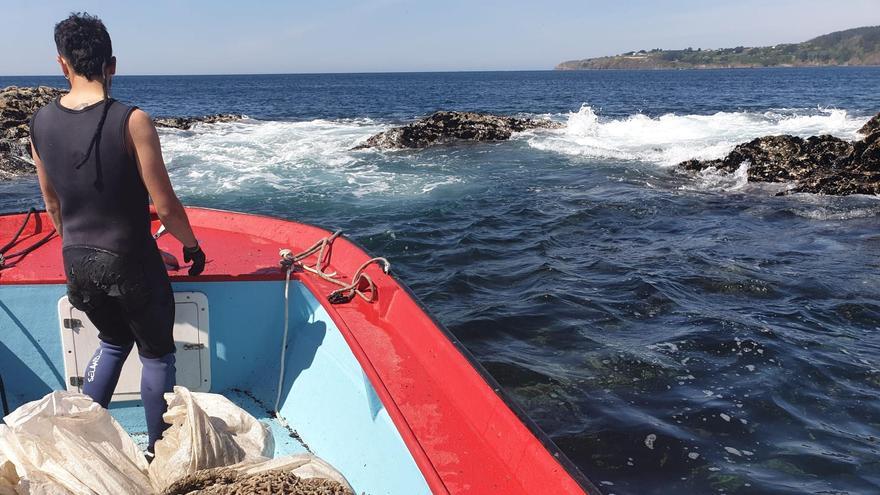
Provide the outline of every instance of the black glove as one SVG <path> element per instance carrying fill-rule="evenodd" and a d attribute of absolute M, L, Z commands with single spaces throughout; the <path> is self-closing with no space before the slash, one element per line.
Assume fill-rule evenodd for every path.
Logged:
<path fill-rule="evenodd" d="M 201 274 L 205 267 L 206 257 L 200 246 L 198 244 L 193 248 L 183 247 L 183 257 L 185 262 L 193 262 L 187 273 L 191 276 L 195 276 Z"/>

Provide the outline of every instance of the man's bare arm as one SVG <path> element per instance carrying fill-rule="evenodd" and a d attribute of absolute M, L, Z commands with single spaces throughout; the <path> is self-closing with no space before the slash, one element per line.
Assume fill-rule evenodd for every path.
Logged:
<path fill-rule="evenodd" d="M 148 114 L 137 108 L 130 117 L 127 129 L 127 137 L 130 147 L 133 151 L 140 174 L 155 207 L 158 215 L 166 229 L 180 241 L 187 248 L 194 248 L 198 243 L 194 235 L 187 216 L 182 204 L 173 190 L 162 155 L 158 134 L 153 123 Z"/>
<path fill-rule="evenodd" d="M 61 205 L 56 192 L 47 177 L 41 160 L 32 142 L 31 149 L 32 155 L 37 172 L 38 179 L 47 212 L 59 236 L 63 235 L 62 234 Z"/>

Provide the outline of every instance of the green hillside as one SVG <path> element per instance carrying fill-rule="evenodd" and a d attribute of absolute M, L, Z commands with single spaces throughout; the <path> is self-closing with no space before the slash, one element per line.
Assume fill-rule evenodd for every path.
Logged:
<path fill-rule="evenodd" d="M 644 50 L 612 56 L 562 62 L 556 66 L 558 70 L 615 69 L 706 68 L 771 67 L 800 66 L 849 66 L 880 65 L 880 26 L 855 28 L 823 35 L 802 43 L 777 45 L 769 47 L 740 47 L 719 49 L 702 49 L 664 50 L 660 49 Z"/>

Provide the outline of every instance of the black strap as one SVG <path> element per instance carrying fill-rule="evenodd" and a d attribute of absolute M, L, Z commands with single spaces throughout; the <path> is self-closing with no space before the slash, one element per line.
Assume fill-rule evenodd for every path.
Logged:
<path fill-rule="evenodd" d="M 74 168 L 78 170 L 83 166 L 94 151 L 96 159 L 96 178 L 94 184 L 101 190 L 103 185 L 103 180 L 100 157 L 100 143 L 104 124 L 106 120 L 109 109 L 115 100 L 111 98 L 105 98 L 101 116 L 87 150 L 80 162 Z"/>
<path fill-rule="evenodd" d="M 3 415 L 5 416 L 9 415 L 9 408 L 5 389 L 2 378 L 2 375 L 0 375 L 0 402 L 2 405 Z"/>

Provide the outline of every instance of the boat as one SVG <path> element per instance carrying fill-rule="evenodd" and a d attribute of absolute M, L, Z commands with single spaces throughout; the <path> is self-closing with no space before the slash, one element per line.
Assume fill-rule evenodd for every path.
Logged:
<path fill-rule="evenodd" d="M 510 399 L 453 334 L 432 318 L 411 291 L 388 270 L 387 260 L 372 257 L 347 237 L 315 226 L 265 216 L 187 206 L 188 217 L 209 258 L 203 275 L 191 277 L 184 270 L 170 271 L 176 306 L 177 381 L 191 390 L 220 393 L 268 425 L 276 438 L 275 456 L 309 451 L 330 463 L 344 475 L 358 494 L 599 494 L 596 488 Z M 85 365 L 97 345 L 96 332 L 86 317 L 67 302 L 60 241 L 45 211 L 33 211 L 0 215 L 0 246 L 6 244 L 0 270 L 0 371 L 5 413 L 55 390 L 79 390 Z M 138 398 L 139 360 L 128 359 L 109 412 L 136 440 L 145 441 L 146 425 Z M 179 243 L 167 235 L 156 240 L 163 251 L 179 252 Z M 162 229 L 157 216 L 152 211 L 153 232 Z"/>

